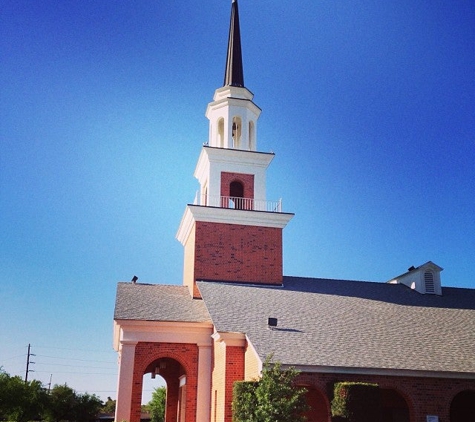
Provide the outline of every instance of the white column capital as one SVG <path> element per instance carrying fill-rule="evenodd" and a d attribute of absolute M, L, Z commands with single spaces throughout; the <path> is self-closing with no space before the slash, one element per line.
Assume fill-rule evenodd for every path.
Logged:
<path fill-rule="evenodd" d="M 138 341 L 134 340 L 120 340 L 120 346 L 136 346 L 138 343 Z"/>
<path fill-rule="evenodd" d="M 213 345 L 209 342 L 205 342 L 207 343 L 197 343 L 198 348 L 201 349 L 211 348 L 212 346 Z"/>
<path fill-rule="evenodd" d="M 212 337 L 215 341 L 219 343 L 223 343 L 227 346 L 230 346 L 245 347 L 246 343 L 246 336 L 242 333 L 233 333 L 215 332 L 212 336 Z"/>

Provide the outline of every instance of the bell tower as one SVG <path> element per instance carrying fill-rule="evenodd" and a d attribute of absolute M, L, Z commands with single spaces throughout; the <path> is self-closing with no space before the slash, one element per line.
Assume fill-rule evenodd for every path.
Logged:
<path fill-rule="evenodd" d="M 233 0 L 224 80 L 224 86 L 216 90 L 212 102 L 207 105 L 206 116 L 209 120 L 209 141 L 203 147 L 194 174 L 201 186 L 193 204 L 187 206 L 176 237 L 184 245 L 184 282 L 194 297 L 200 297 L 195 281 L 204 280 L 244 283 L 281 285 L 283 280 L 282 249 L 282 230 L 294 215 L 282 212 L 281 201 L 268 201 L 266 197 L 266 171 L 275 154 L 257 151 L 257 123 L 261 110 L 253 101 L 253 95 L 244 85 L 244 76 L 242 60 L 238 4 L 237 0 Z"/>
<path fill-rule="evenodd" d="M 225 73 L 223 87 L 216 90 L 213 101 L 208 105 L 206 116 L 210 121 L 209 145 L 213 147 L 238 149 L 256 151 L 256 124 L 261 111 L 252 101 L 253 95 L 244 85 L 244 77 L 242 61 L 238 4 L 236 0 L 232 4 L 231 17 Z"/>

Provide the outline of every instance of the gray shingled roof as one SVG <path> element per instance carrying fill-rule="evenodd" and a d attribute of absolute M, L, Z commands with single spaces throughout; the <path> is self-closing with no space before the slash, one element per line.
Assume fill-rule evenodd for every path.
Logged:
<path fill-rule="evenodd" d="M 203 322 L 210 321 L 210 317 L 202 300 L 194 300 L 190 295 L 188 288 L 185 286 L 132 283 L 120 282 L 117 287 L 116 301 L 114 315 L 114 319 L 119 320 L 173 321 L 194 322 Z"/>
<path fill-rule="evenodd" d="M 440 371 L 475 373 L 475 289 L 443 288 L 443 296 L 422 295 L 402 285 L 349 281 L 284 277 L 284 287 L 256 286 L 214 282 L 199 282 L 198 285 L 215 327 L 219 332 L 241 332 L 247 335 L 262 360 L 272 352 L 275 359 L 285 364 L 356 368 L 379 368 L 405 370 Z M 278 318 L 278 327 L 270 330 L 267 326 L 268 317 Z"/>

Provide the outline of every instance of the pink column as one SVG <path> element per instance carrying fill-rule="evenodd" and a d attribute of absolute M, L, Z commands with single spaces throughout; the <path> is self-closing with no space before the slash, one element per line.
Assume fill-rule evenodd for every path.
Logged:
<path fill-rule="evenodd" d="M 131 413 L 132 392 L 133 382 L 134 361 L 135 355 L 135 349 L 137 342 L 131 341 L 121 341 L 120 354 L 117 395 L 117 399 L 115 417 L 115 421 L 130 421 Z"/>

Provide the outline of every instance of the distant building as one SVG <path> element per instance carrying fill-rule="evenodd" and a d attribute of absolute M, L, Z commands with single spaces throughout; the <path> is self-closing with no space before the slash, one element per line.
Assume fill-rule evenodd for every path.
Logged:
<path fill-rule="evenodd" d="M 272 353 L 275 360 L 302 370 L 297 383 L 308 388 L 309 422 L 327 422 L 331 420 L 329 386 L 338 381 L 359 381 L 377 383 L 383 391 L 384 422 L 467 422 L 475 420 L 475 290 L 441 287 L 441 266 L 428 262 L 384 283 L 283 276 L 282 231 L 294 214 L 283 212 L 280 201 L 269 201 L 266 196 L 266 170 L 275 155 L 257 150 L 257 123 L 261 109 L 253 102 L 253 94 L 245 87 L 241 53 L 238 4 L 233 0 L 224 86 L 217 90 L 205 113 L 209 121 L 209 142 L 203 146 L 195 171 L 201 189 L 194 203 L 186 207 L 177 235 L 184 248 L 183 286 L 134 283 L 118 283 L 114 320 L 114 343 L 120 358 L 116 421 L 139 422 L 143 375 L 161 375 L 167 382 L 166 422 L 232 422 L 232 389 L 234 381 L 258 378 L 265 357 Z"/>

